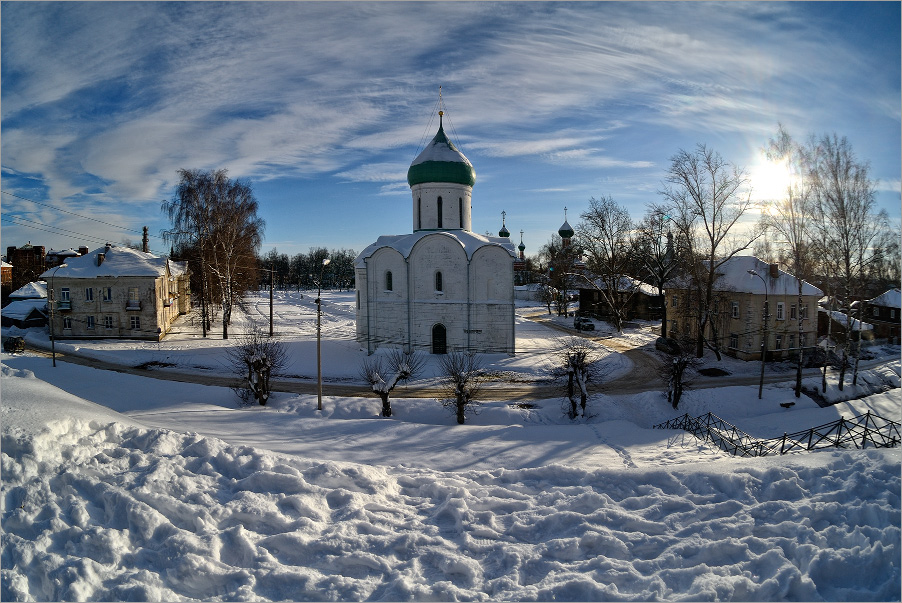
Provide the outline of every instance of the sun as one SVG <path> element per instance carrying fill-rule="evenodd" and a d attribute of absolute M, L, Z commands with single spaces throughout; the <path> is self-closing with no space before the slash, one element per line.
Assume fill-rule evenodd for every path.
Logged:
<path fill-rule="evenodd" d="M 789 169 L 785 160 L 777 161 L 769 160 L 762 154 L 759 158 L 758 164 L 752 169 L 750 175 L 752 190 L 752 197 L 759 201 L 771 201 L 785 199 L 791 179 Z"/>

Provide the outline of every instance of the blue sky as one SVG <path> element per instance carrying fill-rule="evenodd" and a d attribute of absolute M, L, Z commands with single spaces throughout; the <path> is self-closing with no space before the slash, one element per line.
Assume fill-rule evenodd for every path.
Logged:
<path fill-rule="evenodd" d="M 878 201 L 896 222 L 900 218 L 901 113 L 900 2 L 484 3 L 480 2 L 312 3 L 2 2 L 2 247 L 32 242 L 56 249 L 140 239 L 141 226 L 149 226 L 153 251 L 167 250 L 158 233 L 168 225 L 159 205 L 173 195 L 177 168 L 223 169 L 251 182 L 267 225 L 263 249 L 295 254 L 316 246 L 361 250 L 380 235 L 412 232 L 411 200 L 405 172 L 424 142 L 435 134 L 437 93 L 442 85 L 447 131 L 476 168 L 472 229 L 497 233 L 504 210 L 515 244 L 522 229 L 528 255 L 536 252 L 562 224 L 565 205 L 574 226 L 591 198 L 609 194 L 640 219 L 648 202 L 657 202 L 670 157 L 703 142 L 752 174 L 756 198 L 770 191 L 760 151 L 781 122 L 796 139 L 829 132 L 847 137 L 879 183 Z"/>

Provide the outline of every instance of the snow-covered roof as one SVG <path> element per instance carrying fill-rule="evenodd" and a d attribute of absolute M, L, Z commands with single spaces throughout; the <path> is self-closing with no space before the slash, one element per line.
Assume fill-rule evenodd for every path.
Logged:
<path fill-rule="evenodd" d="M 77 257 L 81 255 L 79 252 L 71 248 L 70 249 L 57 251 L 53 250 L 48 251 L 46 255 L 54 255 L 60 257 Z"/>
<path fill-rule="evenodd" d="M 46 311 L 47 303 L 46 299 L 24 299 L 22 300 L 14 301 L 5 306 L 0 312 L 5 317 L 18 320 L 25 320 L 35 309 L 46 315 Z"/>
<path fill-rule="evenodd" d="M 820 307 L 819 312 L 828 312 L 830 317 L 835 321 L 844 327 L 847 325 L 847 316 L 845 312 L 839 311 L 832 311 L 821 308 Z M 864 323 L 858 319 L 852 318 L 852 331 L 868 331 L 873 330 L 873 325 L 869 323 Z"/>
<path fill-rule="evenodd" d="M 718 269 L 720 276 L 713 287 L 718 291 L 732 291 L 762 295 L 766 293 L 770 295 L 799 295 L 798 280 L 792 275 L 782 270 L 778 270 L 778 274 L 776 278 L 770 276 L 770 264 L 752 256 L 734 256 L 722 264 Z M 822 297 L 823 291 L 803 280 L 802 285 L 802 295 Z M 669 287 L 685 288 L 686 284 L 679 279 L 675 279 L 669 283 Z M 761 278 L 748 272 L 755 271 Z"/>
<path fill-rule="evenodd" d="M 42 274 L 40 278 L 48 279 L 52 277 L 86 278 L 107 277 L 145 276 L 156 277 L 165 275 L 167 259 L 162 257 L 125 247 L 112 246 L 108 248 L 103 247 L 84 255 L 67 259 L 66 263 L 57 268 L 49 269 Z M 105 255 L 102 264 L 98 266 L 98 257 L 101 253 Z"/>
<path fill-rule="evenodd" d="M 2 267 L 5 268 L 12 268 L 13 266 L 5 261 L 1 261 L 0 264 L 2 264 Z"/>
<path fill-rule="evenodd" d="M 10 299 L 38 299 L 47 297 L 47 292 L 46 283 L 40 282 L 30 282 L 10 294 Z"/>
<path fill-rule="evenodd" d="M 893 288 L 872 299 L 867 302 L 869 305 L 896 308 L 902 308 L 902 291 L 898 288 Z"/>
<path fill-rule="evenodd" d="M 483 236 L 472 232 L 461 230 L 453 231 L 421 231 L 404 235 L 384 235 L 379 237 L 376 242 L 370 245 L 359 254 L 355 261 L 355 267 L 363 267 L 365 264 L 364 260 L 370 257 L 379 249 L 388 247 L 400 253 L 403 257 L 408 258 L 415 244 L 427 236 L 446 236 L 456 241 L 466 252 L 468 260 L 472 258 L 476 250 L 485 246 L 500 246 L 514 258 L 516 257 L 515 249 L 509 238 Z"/>
<path fill-rule="evenodd" d="M 643 294 L 651 296 L 657 296 L 658 294 L 657 288 L 634 278 L 623 276 L 620 280 L 618 290 L 622 292 L 632 291 L 636 289 Z M 607 290 L 607 284 L 601 278 L 592 281 L 597 288 L 603 290 Z"/>

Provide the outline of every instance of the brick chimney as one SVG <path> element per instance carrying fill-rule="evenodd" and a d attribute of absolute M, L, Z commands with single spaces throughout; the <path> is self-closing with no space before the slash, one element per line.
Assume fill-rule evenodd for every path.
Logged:
<path fill-rule="evenodd" d="M 96 259 L 97 265 L 98 267 L 102 265 L 105 259 L 105 253 L 102 252 L 97 254 Z"/>
<path fill-rule="evenodd" d="M 143 229 L 142 246 L 142 251 L 145 253 L 149 253 L 149 242 L 148 227 L 144 225 Z"/>
<path fill-rule="evenodd" d="M 779 264 L 775 263 L 769 265 L 769 276 L 774 279 L 778 278 L 779 276 Z"/>

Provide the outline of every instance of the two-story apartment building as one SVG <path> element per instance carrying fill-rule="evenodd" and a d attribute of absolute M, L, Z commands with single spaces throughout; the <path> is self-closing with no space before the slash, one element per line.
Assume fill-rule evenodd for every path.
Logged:
<path fill-rule="evenodd" d="M 65 264 L 48 270 L 41 275 L 48 285 L 52 307 L 51 331 L 56 339 L 85 339 L 116 338 L 160 340 L 166 335 L 176 317 L 189 311 L 190 307 L 189 277 L 186 263 L 174 262 L 162 257 L 124 247 L 108 246 L 81 256 L 68 258 Z"/>
<path fill-rule="evenodd" d="M 776 359 L 796 355 L 801 348 L 811 348 L 816 345 L 817 329 L 817 302 L 824 292 L 802 280 L 802 297 L 799 296 L 799 281 L 792 275 L 779 269 L 778 265 L 766 263 L 753 256 L 735 256 L 721 266 L 719 278 L 715 283 L 715 300 L 705 334 L 711 340 L 716 339 L 722 351 L 739 359 L 754 360 L 761 358 L 762 342 L 766 336 L 768 358 Z M 698 309 L 696 294 L 686 282 L 676 279 L 667 287 L 665 301 L 668 305 L 669 334 L 673 336 L 686 334 L 696 338 Z M 767 315 L 765 318 L 765 301 L 767 306 Z"/>
<path fill-rule="evenodd" d="M 902 291 L 898 288 L 892 288 L 865 303 L 865 313 L 863 318 L 873 324 L 875 337 L 879 339 L 886 339 L 892 342 L 899 342 L 902 331 L 902 315 Z"/>

